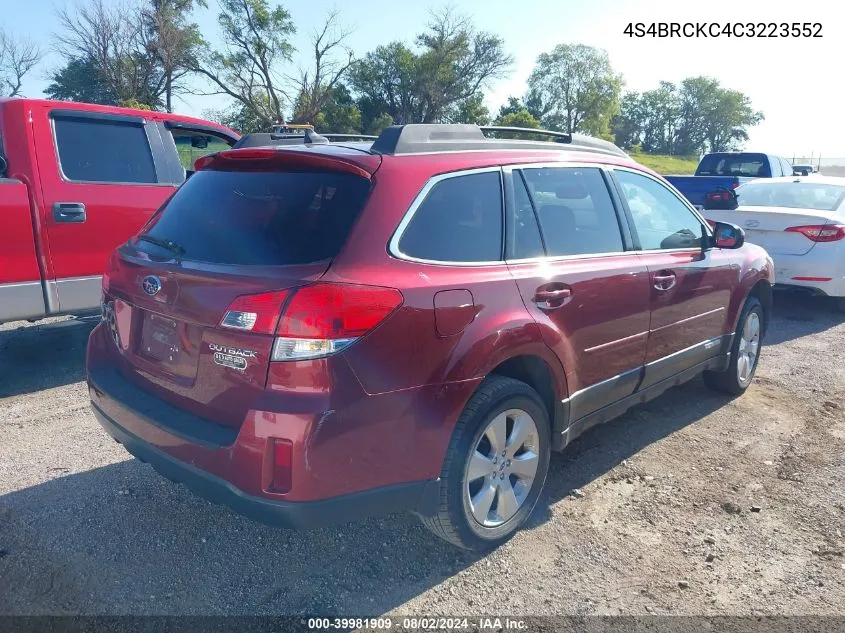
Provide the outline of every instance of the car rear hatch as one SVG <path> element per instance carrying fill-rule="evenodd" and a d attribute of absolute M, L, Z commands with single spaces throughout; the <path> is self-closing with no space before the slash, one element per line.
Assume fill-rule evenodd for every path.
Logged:
<path fill-rule="evenodd" d="M 324 274 L 343 245 L 370 192 L 370 177 L 379 165 L 378 157 L 364 154 L 356 161 L 288 149 L 232 150 L 198 161 L 198 170 L 132 240 L 113 253 L 104 281 L 105 311 L 122 358 L 119 366 L 124 378 L 168 402 L 221 425 L 239 428 L 251 404 L 264 390 L 279 317 L 292 289 L 314 283 Z"/>
<path fill-rule="evenodd" d="M 774 207 L 739 206 L 735 211 L 708 211 L 704 213 L 708 219 L 731 223 L 742 227 L 746 234 L 746 241 L 756 244 L 764 248 L 774 257 L 778 255 L 805 255 L 817 244 L 801 232 L 789 229 L 797 227 L 825 225 L 830 222 L 829 213 L 801 209 Z"/>

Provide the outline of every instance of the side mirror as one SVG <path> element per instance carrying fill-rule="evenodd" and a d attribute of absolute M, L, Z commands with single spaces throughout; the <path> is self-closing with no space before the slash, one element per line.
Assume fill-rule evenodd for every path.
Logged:
<path fill-rule="evenodd" d="M 208 145 L 208 137 L 204 136 L 193 136 L 191 139 L 191 144 L 193 148 L 202 149 L 206 149 Z"/>
<path fill-rule="evenodd" d="M 745 234 L 743 229 L 733 224 L 721 222 L 712 222 L 713 232 L 713 245 L 718 248 L 729 249 L 737 249 L 743 246 L 745 239 Z"/>

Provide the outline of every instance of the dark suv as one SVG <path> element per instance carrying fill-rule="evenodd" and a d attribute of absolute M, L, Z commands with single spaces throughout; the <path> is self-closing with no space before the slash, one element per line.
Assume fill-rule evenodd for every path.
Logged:
<path fill-rule="evenodd" d="M 94 414 L 114 438 L 166 476 L 252 517 L 288 526 L 308 527 L 380 513 L 414 511 L 436 534 L 464 548 L 479 549 L 500 543 L 525 522 L 544 486 L 551 451 L 563 449 L 578 434 L 703 372 L 708 386 L 733 394 L 744 392 L 753 377 L 771 304 L 772 262 L 763 249 L 745 243 L 741 229 L 724 223 L 710 227 L 670 185 L 606 141 L 558 134 L 554 142 L 490 138 L 488 129 L 461 125 L 407 125 L 390 128 L 368 143 L 325 143 L 231 149 L 199 160 L 196 173 L 110 261 L 103 285 L 103 322 L 94 329 L 88 345 L 87 371 Z"/>

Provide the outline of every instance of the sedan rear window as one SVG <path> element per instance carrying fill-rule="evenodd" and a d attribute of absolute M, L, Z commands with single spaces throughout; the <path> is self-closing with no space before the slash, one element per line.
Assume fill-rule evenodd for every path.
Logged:
<path fill-rule="evenodd" d="M 770 183 L 749 183 L 740 187 L 736 190 L 739 204 L 745 206 L 781 207 L 827 211 L 837 210 L 842 204 L 845 197 L 845 186 L 805 182 L 788 182 Z"/>
<path fill-rule="evenodd" d="M 270 172 L 216 171 L 198 171 L 177 192 L 153 221 L 146 234 L 159 241 L 169 241 L 181 248 L 183 259 L 217 264 L 270 266 L 307 264 L 332 259 L 338 254 L 363 207 L 370 188 L 370 182 L 358 176 L 327 171 L 290 173 L 274 171 Z M 145 241 L 143 248 L 160 248 Z"/>

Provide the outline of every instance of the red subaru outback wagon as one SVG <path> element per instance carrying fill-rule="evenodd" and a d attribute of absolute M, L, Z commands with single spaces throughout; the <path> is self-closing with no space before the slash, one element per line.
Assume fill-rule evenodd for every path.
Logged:
<path fill-rule="evenodd" d="M 129 242 L 113 252 L 103 283 L 103 321 L 94 329 L 88 345 L 87 370 L 93 410 L 103 427 L 135 456 L 198 493 L 261 520 L 294 527 L 316 526 L 381 513 L 413 510 L 437 534 L 463 548 L 482 549 L 502 542 L 526 521 L 544 487 L 551 451 L 563 449 L 579 433 L 702 373 L 709 386 L 735 395 L 745 391 L 754 374 L 771 305 L 772 261 L 762 249 L 745 243 L 741 229 L 728 224 L 709 225 L 671 186 L 611 144 L 592 138 L 559 134 L 553 142 L 489 138 L 490 129 L 461 125 L 407 125 L 388 128 L 373 143 L 331 143 L 310 133 L 303 144 L 226 150 L 198 161 L 197 171 Z"/>

